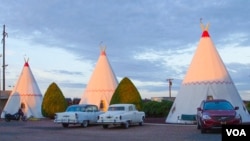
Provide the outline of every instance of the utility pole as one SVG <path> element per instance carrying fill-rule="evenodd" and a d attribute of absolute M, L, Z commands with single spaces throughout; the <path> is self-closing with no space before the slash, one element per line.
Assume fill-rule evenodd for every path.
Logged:
<path fill-rule="evenodd" d="M 1 67 L 0 69 L 0 105 L 3 103 L 1 103 L 2 101 L 2 96 L 1 83 Z M 2 54 L 0 54 L 0 57 L 2 57 Z M 0 107 L 0 108 L 1 108 L 2 107 Z"/>
<path fill-rule="evenodd" d="M 3 25 L 3 37 L 2 41 L 3 45 L 3 67 L 2 65 L 3 69 L 3 85 L 2 83 L 3 86 L 2 88 L 4 92 L 5 90 L 5 66 L 6 68 L 5 61 L 5 37 L 9 35 L 5 32 L 5 25 Z"/>
<path fill-rule="evenodd" d="M 165 79 L 169 82 L 169 96 L 171 99 L 171 92 L 172 80 L 174 79 L 170 78 L 167 78 L 169 79 Z"/>

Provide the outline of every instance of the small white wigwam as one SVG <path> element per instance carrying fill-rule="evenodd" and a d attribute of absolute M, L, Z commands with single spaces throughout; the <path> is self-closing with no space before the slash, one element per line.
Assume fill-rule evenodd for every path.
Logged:
<path fill-rule="evenodd" d="M 31 70 L 29 66 L 28 60 L 25 60 L 25 63 L 23 69 L 15 86 L 11 93 L 5 106 L 3 110 L 4 111 L 8 113 L 13 114 L 17 112 L 20 107 L 24 113 L 24 115 L 28 118 L 32 117 L 33 118 L 43 118 L 42 114 L 41 113 L 41 106 L 43 97 Z M 4 118 L 5 113 L 3 111 L 0 118 Z"/>
<path fill-rule="evenodd" d="M 181 115 L 196 115 L 197 111 L 197 107 L 200 105 L 201 101 L 207 99 L 211 98 L 216 99 L 225 99 L 231 102 L 235 106 L 239 106 L 238 112 L 242 118 L 242 122 L 250 122 L 250 116 L 235 86 L 233 81 L 230 76 L 222 60 L 211 39 L 208 30 L 209 24 L 205 27 L 201 22 L 202 35 L 196 51 L 194 55 L 191 63 L 185 77 L 183 81 L 180 89 L 173 104 L 169 113 L 166 119 L 166 123 L 194 123 L 192 122 L 184 121 L 180 119 Z"/>
<path fill-rule="evenodd" d="M 118 82 L 114 72 L 110 64 L 105 51 L 106 47 L 101 47 L 101 53 L 97 62 L 95 68 L 89 81 L 85 90 L 79 103 L 80 104 L 94 104 L 98 106 L 100 110 L 105 111 L 107 111 L 110 101 L 116 88 L 118 84 Z"/>

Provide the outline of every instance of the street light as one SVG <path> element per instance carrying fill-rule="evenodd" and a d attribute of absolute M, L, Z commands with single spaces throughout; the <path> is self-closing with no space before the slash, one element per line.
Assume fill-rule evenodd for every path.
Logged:
<path fill-rule="evenodd" d="M 170 78 L 167 78 L 169 79 L 165 79 L 169 82 L 169 96 L 171 99 L 171 92 L 172 80 L 174 79 Z"/>

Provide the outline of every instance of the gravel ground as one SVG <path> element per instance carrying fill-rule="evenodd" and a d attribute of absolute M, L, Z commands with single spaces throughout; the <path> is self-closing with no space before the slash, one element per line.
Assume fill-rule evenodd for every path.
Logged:
<path fill-rule="evenodd" d="M 158 123 L 165 124 L 165 122 L 166 118 L 146 118 L 145 121 L 145 123 Z"/>
<path fill-rule="evenodd" d="M 21 121 L 17 121 L 5 122 L 4 120 L 0 120 L 0 141 L 12 141 L 16 140 L 27 141 L 110 141 L 114 140 L 125 141 L 162 141 L 166 140 L 173 141 L 220 141 L 221 137 L 220 133 L 216 133 L 201 134 L 199 130 L 197 130 L 195 125 L 177 125 L 171 124 L 151 123 L 148 122 L 162 122 L 163 118 L 153 118 L 148 118 L 143 126 L 136 125 L 132 126 L 132 125 L 127 129 L 120 127 L 112 126 L 107 129 L 103 129 L 102 126 L 96 125 L 91 125 L 86 128 L 81 127 L 78 125 L 72 125 L 67 128 L 63 128 L 61 124 L 54 124 L 52 119 L 34 120 L 29 120 L 25 122 Z"/>

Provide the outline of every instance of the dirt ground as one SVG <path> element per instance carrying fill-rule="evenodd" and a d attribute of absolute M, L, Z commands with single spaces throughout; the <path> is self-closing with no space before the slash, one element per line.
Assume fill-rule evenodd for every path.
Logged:
<path fill-rule="evenodd" d="M 27 141 L 109 141 L 113 140 L 126 141 L 161 141 L 165 140 L 174 141 L 220 141 L 221 137 L 221 134 L 216 132 L 214 133 L 202 134 L 197 129 L 195 125 L 186 125 L 164 124 L 159 124 L 164 121 L 164 118 L 147 118 L 142 126 L 135 125 L 131 125 L 128 129 L 125 129 L 121 126 L 110 126 L 110 128 L 106 129 L 99 125 L 91 125 L 85 129 L 79 125 L 72 125 L 67 128 L 63 128 L 61 124 L 55 124 L 52 119 L 35 120 L 21 121 L 17 121 L 5 122 L 4 120 L 0 120 L 0 141 L 12 141 L 16 140 Z M 153 122 L 155 123 L 148 123 Z"/>

